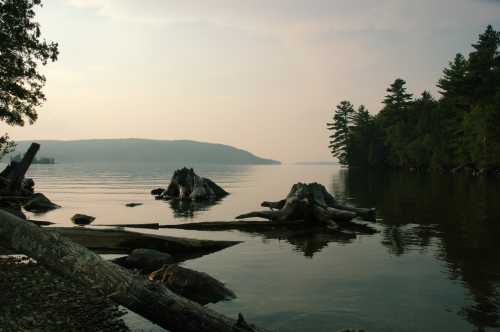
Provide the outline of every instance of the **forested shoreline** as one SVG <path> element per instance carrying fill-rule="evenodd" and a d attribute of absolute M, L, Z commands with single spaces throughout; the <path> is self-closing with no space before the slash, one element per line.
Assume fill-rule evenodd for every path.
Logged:
<path fill-rule="evenodd" d="M 330 148 L 334 157 L 338 157 L 339 163 L 351 167 L 403 169 L 425 171 L 430 170 L 498 174 L 500 167 L 500 56 L 498 51 L 500 40 L 500 32 L 494 30 L 492 26 L 488 26 L 484 33 L 480 34 L 477 42 L 472 45 L 473 50 L 467 57 L 458 53 L 445 69 L 437 85 L 441 96 L 437 100 L 426 90 L 418 98 L 407 92 L 405 80 L 398 78 L 391 84 L 383 101 L 383 109 L 373 116 L 362 104 L 356 109 L 350 101 L 342 101 L 336 108 L 332 122 L 327 124 L 328 129 L 332 131 L 330 138 Z"/>

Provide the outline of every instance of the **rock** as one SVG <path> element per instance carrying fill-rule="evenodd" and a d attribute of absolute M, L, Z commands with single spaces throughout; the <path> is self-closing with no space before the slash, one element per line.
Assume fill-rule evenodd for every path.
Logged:
<path fill-rule="evenodd" d="M 144 204 L 142 203 L 126 203 L 128 204 L 124 204 L 128 207 L 134 207 L 139 206 Z"/>
<path fill-rule="evenodd" d="M 174 263 L 174 258 L 169 254 L 152 249 L 141 249 L 134 249 L 131 254 L 128 256 L 126 258 L 123 265 L 128 268 L 132 268 L 139 269 L 146 273 L 149 273 L 160 268 L 165 265 Z"/>
<path fill-rule="evenodd" d="M 151 273 L 149 276 L 149 280 L 156 280 L 165 283 L 167 287 L 177 294 L 204 305 L 210 303 L 215 303 L 224 300 L 235 299 L 235 294 L 222 283 L 209 275 L 204 273 L 181 267 L 177 265 L 164 265 L 161 269 Z"/>
<path fill-rule="evenodd" d="M 60 206 L 50 201 L 44 194 L 40 193 L 36 193 L 31 196 L 31 197 L 25 205 L 24 204 L 24 209 L 31 212 L 37 213 L 41 213 L 49 211 L 60 207 Z"/>
<path fill-rule="evenodd" d="M 25 214 L 23 212 L 20 205 L 15 202 L 4 201 L 0 201 L 0 209 L 2 209 L 22 219 L 27 219 Z"/>
<path fill-rule="evenodd" d="M 22 180 L 21 185 L 21 194 L 24 195 L 33 195 L 34 193 L 34 189 L 35 183 L 33 179 L 29 178 L 26 178 Z"/>
<path fill-rule="evenodd" d="M 71 219 L 73 222 L 74 223 L 78 225 L 87 225 L 93 222 L 96 218 L 92 216 L 90 216 L 83 214 L 75 214 Z"/>
<path fill-rule="evenodd" d="M 157 188 L 152 190 L 151 191 L 151 195 L 158 196 L 162 194 L 165 190 L 164 188 Z"/>

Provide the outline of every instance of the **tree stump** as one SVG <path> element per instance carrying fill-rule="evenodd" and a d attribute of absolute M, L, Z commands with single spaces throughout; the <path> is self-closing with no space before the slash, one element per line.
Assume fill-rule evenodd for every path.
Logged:
<path fill-rule="evenodd" d="M 164 191 L 160 188 L 154 189 L 151 193 L 156 196 L 157 199 L 170 200 L 175 199 L 197 201 L 211 201 L 220 199 L 229 194 L 214 182 L 209 179 L 198 176 L 193 169 L 183 168 L 175 171 L 168 187 Z"/>
<path fill-rule="evenodd" d="M 271 208 L 270 210 L 256 211 L 240 215 L 235 219 L 242 219 L 256 217 L 264 218 L 277 223 L 286 222 L 297 220 L 302 220 L 307 223 L 326 226 L 330 230 L 340 231 L 343 228 L 353 228 L 348 226 L 354 224 L 350 221 L 356 217 L 361 217 L 373 219 L 375 214 L 375 209 L 362 209 L 340 205 L 330 193 L 326 189 L 323 185 L 316 183 L 298 183 L 293 185 L 286 199 L 275 202 L 264 202 L 260 205 Z"/>

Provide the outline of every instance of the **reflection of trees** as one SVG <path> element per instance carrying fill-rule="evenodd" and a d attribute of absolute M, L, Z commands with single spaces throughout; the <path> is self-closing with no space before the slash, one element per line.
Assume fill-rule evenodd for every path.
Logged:
<path fill-rule="evenodd" d="M 403 255 L 409 250 L 425 250 L 434 239 L 438 240 L 438 259 L 446 262 L 450 279 L 461 279 L 472 298 L 474 304 L 464 307 L 460 313 L 481 332 L 488 327 L 498 327 L 500 318 L 499 311 L 499 295 L 496 288 L 500 281 L 500 266 L 498 256 L 500 245 L 497 241 L 500 237 L 500 205 L 497 201 L 500 196 L 500 187 L 497 179 L 473 178 L 462 176 L 399 173 L 393 174 L 350 170 L 344 174 L 346 183 L 344 197 L 359 206 L 375 206 L 379 217 L 383 218 L 382 223 L 386 226 L 383 232 L 383 243 L 394 255 Z"/>

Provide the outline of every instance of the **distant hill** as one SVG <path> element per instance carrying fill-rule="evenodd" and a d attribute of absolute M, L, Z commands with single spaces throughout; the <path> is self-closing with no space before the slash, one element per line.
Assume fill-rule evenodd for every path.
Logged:
<path fill-rule="evenodd" d="M 199 142 L 187 140 L 160 140 L 138 139 L 92 139 L 90 140 L 74 140 L 70 141 L 54 140 L 40 140 L 35 142 L 42 144 L 38 156 L 54 158 L 56 163 L 75 162 L 91 162 L 104 161 L 135 162 L 139 161 L 170 162 L 190 164 L 208 163 L 219 164 L 279 164 L 280 162 L 274 160 L 261 158 L 247 151 L 226 145 Z M 16 151 L 11 154 L 24 153 L 33 141 L 18 141 Z M 4 160 L 8 160 L 8 155 Z"/>

